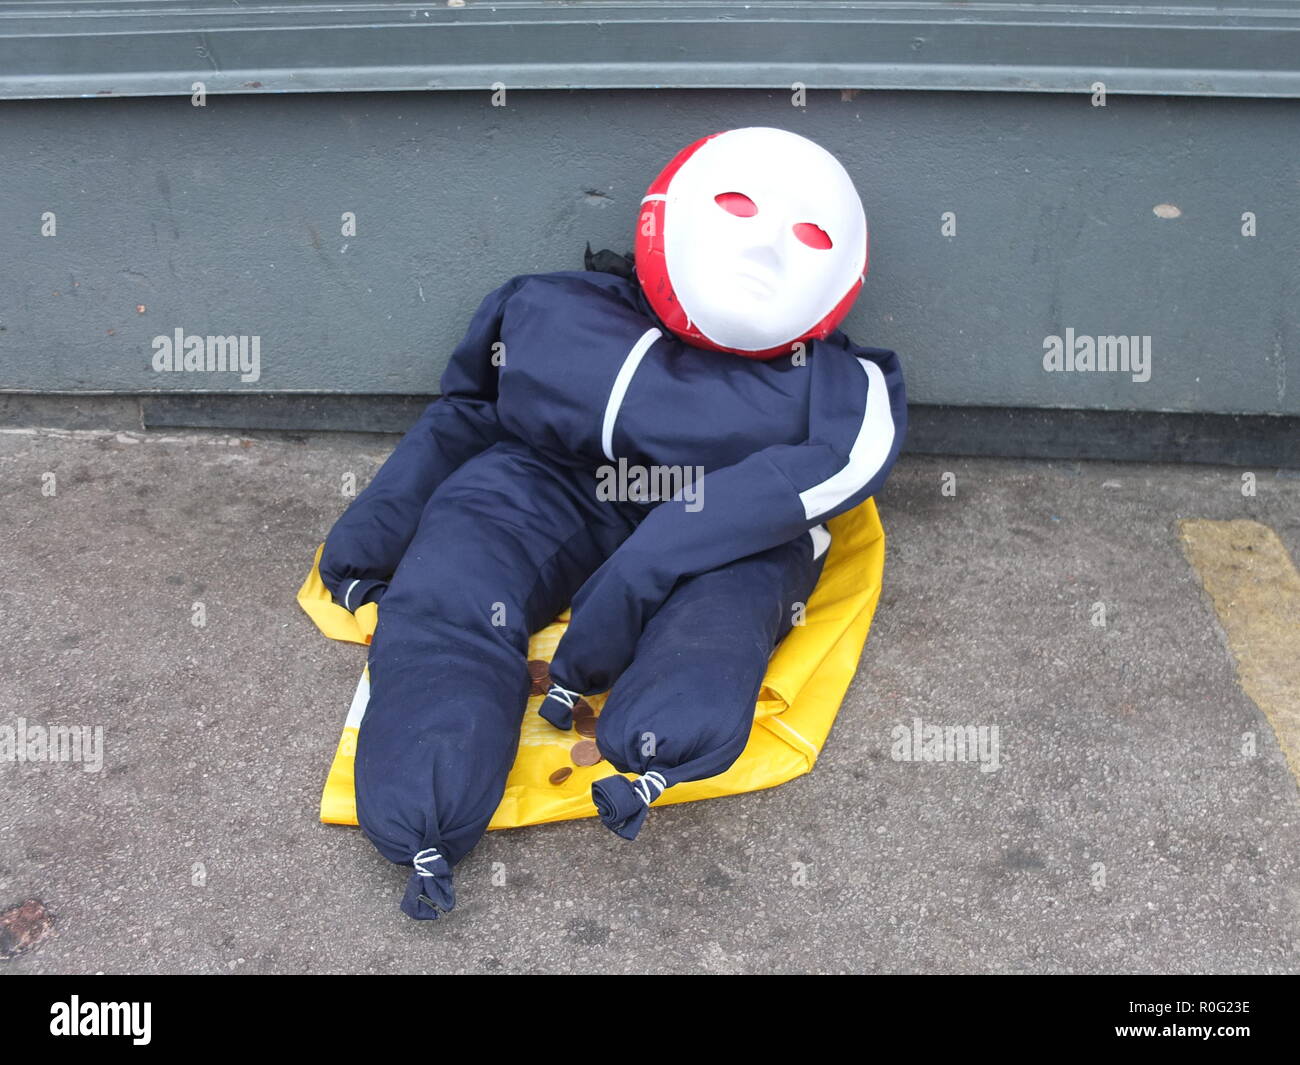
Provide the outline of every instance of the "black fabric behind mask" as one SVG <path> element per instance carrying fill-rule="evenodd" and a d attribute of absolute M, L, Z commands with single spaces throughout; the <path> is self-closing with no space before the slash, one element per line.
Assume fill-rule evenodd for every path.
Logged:
<path fill-rule="evenodd" d="M 635 275 L 634 256 L 632 252 L 621 254 L 607 249 L 593 253 L 588 241 L 584 255 L 584 269 L 591 271 L 606 272 L 628 279 L 633 279 Z"/>

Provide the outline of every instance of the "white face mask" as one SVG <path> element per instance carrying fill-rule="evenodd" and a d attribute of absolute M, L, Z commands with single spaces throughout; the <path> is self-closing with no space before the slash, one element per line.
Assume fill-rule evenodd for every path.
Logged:
<path fill-rule="evenodd" d="M 862 277 L 866 256 L 867 226 L 863 207 L 848 173 L 828 151 L 801 136 L 774 128 L 754 127 L 729 131 L 704 143 L 673 176 L 665 196 L 663 232 L 665 265 L 674 292 L 691 323 L 713 342 L 725 348 L 758 351 L 783 345 L 805 335 L 827 316 Z"/>

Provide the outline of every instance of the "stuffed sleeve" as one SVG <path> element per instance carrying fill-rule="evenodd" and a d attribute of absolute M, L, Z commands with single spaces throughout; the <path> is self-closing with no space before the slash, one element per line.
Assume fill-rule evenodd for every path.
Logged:
<path fill-rule="evenodd" d="M 770 446 L 733 465 L 704 474 L 693 505 L 680 498 L 660 503 L 609 559 L 585 583 L 573 600 L 571 621 L 553 659 L 551 673 L 556 685 L 584 694 L 607 690 L 632 660 L 642 629 L 680 580 L 791 541 L 873 496 L 880 489 L 902 446 L 907 420 L 905 389 L 897 356 L 888 350 L 864 348 L 854 352 L 823 350 L 810 393 L 809 436 L 803 444 Z"/>
<path fill-rule="evenodd" d="M 440 397 L 428 406 L 364 490 L 355 498 L 328 534 L 318 568 L 336 603 L 350 610 L 381 597 L 416 530 L 423 509 L 436 488 L 461 465 L 506 435 L 497 418 L 498 344 L 504 307 L 526 275 L 516 276 L 489 294 L 474 314 L 464 337 L 453 351 L 440 383 Z"/>

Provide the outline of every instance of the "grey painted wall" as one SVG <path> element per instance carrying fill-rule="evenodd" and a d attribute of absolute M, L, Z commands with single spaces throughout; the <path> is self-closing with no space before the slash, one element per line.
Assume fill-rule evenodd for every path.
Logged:
<path fill-rule="evenodd" d="M 1299 414 L 1300 100 L 1115 96 L 1095 108 L 1087 95 L 893 92 L 809 92 L 806 109 L 794 109 L 784 91 L 602 91 L 514 91 L 503 108 L 478 92 L 221 96 L 196 109 L 184 98 L 0 101 L 0 390 L 432 393 L 448 353 L 483 294 L 515 273 L 580 268 L 583 244 L 627 250 L 644 187 L 675 150 L 706 132 L 742 125 L 777 125 L 808 135 L 839 155 L 859 184 L 872 229 L 869 283 L 845 327 L 856 340 L 899 350 L 913 400 L 926 403 Z M 1069 328 L 1078 334 L 1150 336 L 1153 372 L 1144 384 L 1119 373 L 1045 373 L 1042 341 Z M 190 334 L 260 335 L 260 376 L 153 372 L 151 340 L 179 328 Z M 357 213 L 357 236 L 339 233 L 346 210 Z M 55 212 L 57 236 L 41 236 L 42 213 Z M 1242 236 L 1242 213 L 1255 212 L 1257 236 Z M 956 236 L 941 234 L 943 212 L 956 213 Z M 1178 218 L 1157 217 L 1156 205 L 1177 207 Z"/>

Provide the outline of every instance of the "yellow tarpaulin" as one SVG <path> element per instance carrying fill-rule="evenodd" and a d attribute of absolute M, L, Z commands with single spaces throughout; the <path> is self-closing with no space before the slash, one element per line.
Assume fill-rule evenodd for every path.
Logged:
<path fill-rule="evenodd" d="M 824 743 L 857 665 L 879 597 L 884 558 L 884 535 L 873 499 L 828 523 L 832 539 L 822 576 L 808 603 L 804 623 L 793 628 L 773 653 L 764 681 L 749 742 L 734 766 L 717 777 L 675 785 L 655 805 L 692 801 L 770 788 L 809 771 Z M 569 751 L 582 738 L 575 732 L 560 732 L 536 713 L 543 696 L 531 697 L 522 723 L 519 751 L 489 830 L 596 816 L 590 792 L 591 783 L 615 771 L 606 761 L 586 768 L 573 765 Z M 368 676 L 363 673 L 340 738 L 321 800 L 321 821 L 355 826 L 354 759 L 357 733 L 369 694 Z M 311 571 L 298 593 L 299 602 L 326 637 L 368 645 L 377 621 L 377 605 L 365 604 L 354 614 L 334 604 L 318 573 L 319 548 Z M 567 612 L 531 639 L 529 658 L 549 661 L 567 624 Z M 573 771 L 560 785 L 549 782 L 551 775 L 565 766 Z M 606 696 L 586 696 L 598 713 Z"/>

